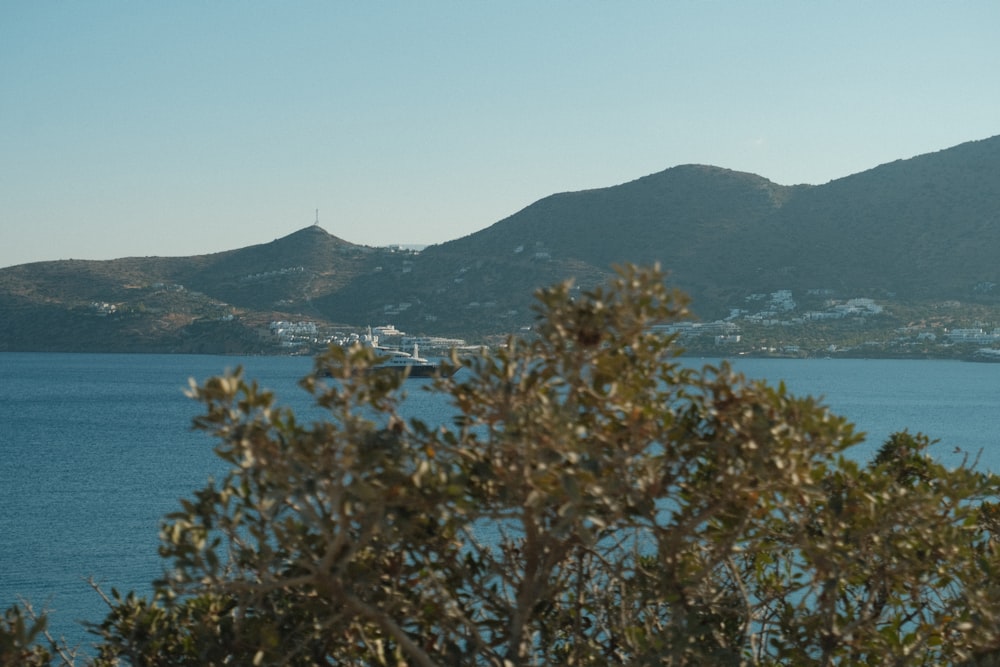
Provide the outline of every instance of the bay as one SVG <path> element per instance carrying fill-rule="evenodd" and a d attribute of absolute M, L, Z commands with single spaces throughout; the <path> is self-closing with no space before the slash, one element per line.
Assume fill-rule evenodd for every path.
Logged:
<path fill-rule="evenodd" d="M 264 384 L 289 396 L 298 391 L 294 383 L 310 369 L 312 360 L 299 358 L 242 358 L 154 355 L 21 354 L 0 353 L 0 604 L 4 609 L 22 596 L 51 611 L 50 627 L 76 644 L 89 638 L 75 621 L 101 619 L 107 609 L 85 579 L 92 577 L 106 589 L 149 591 L 149 583 L 160 575 L 162 565 L 157 553 L 160 517 L 178 508 L 178 500 L 224 470 L 212 453 L 212 443 L 205 435 L 190 430 L 191 419 L 199 412 L 199 405 L 184 395 L 190 377 L 201 380 L 241 364 Z"/>
<path fill-rule="evenodd" d="M 86 643 L 89 637 L 75 621 L 99 621 L 107 610 L 85 580 L 92 576 L 103 586 L 146 593 L 163 566 L 157 555 L 159 523 L 163 515 L 178 508 L 178 501 L 223 471 L 206 436 L 189 428 L 200 407 L 183 394 L 190 377 L 200 381 L 238 365 L 307 419 L 320 416 L 296 382 L 311 370 L 311 359 L 291 357 L 241 357 L 0 353 L 0 604 L 4 609 L 22 596 L 52 612 L 51 629 L 74 643 Z M 931 453 L 947 465 L 958 465 L 966 455 L 980 456 L 979 467 L 1000 472 L 1000 366 L 951 361 L 738 359 L 734 366 L 750 377 L 785 382 L 791 394 L 822 396 L 826 406 L 852 420 L 869 438 L 852 455 L 866 460 L 890 433 L 907 428 L 940 440 Z M 432 424 L 449 422 L 451 412 L 442 398 L 419 391 L 421 381 L 411 381 L 403 412 Z M 685 359 L 688 364 L 719 363 L 717 359 Z"/>

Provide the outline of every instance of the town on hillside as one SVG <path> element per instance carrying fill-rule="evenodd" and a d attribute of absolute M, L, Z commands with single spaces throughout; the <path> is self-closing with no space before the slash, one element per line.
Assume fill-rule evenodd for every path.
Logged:
<path fill-rule="evenodd" d="M 710 322 L 692 321 L 675 322 L 653 326 L 655 332 L 676 337 L 679 346 L 689 354 L 723 357 L 743 356 L 818 357 L 908 357 L 960 358 L 979 361 L 1000 361 L 1000 326 L 986 321 L 974 320 L 962 325 L 967 309 L 966 304 L 944 302 L 933 313 L 867 297 L 833 298 L 831 290 L 808 290 L 799 304 L 790 288 L 746 296 L 744 307 L 733 309 L 728 317 Z M 309 320 L 269 322 L 267 335 L 281 354 L 314 354 L 329 345 L 349 346 L 364 341 L 365 331 Z M 390 324 L 367 328 L 381 347 L 404 351 L 417 347 L 433 356 L 443 356 L 453 349 L 464 350 L 479 349 L 483 345 L 458 338 L 410 335 Z M 525 326 L 518 335 L 530 335 L 531 329 Z"/>
<path fill-rule="evenodd" d="M 970 309 L 969 304 L 947 301 L 931 306 L 910 306 L 887 299 L 881 302 L 870 297 L 834 298 L 832 290 L 805 290 L 803 304 L 798 303 L 790 289 L 747 295 L 743 307 L 732 309 L 728 317 L 710 322 L 689 321 L 661 325 L 655 328 L 663 333 L 677 336 L 680 346 L 690 353 L 718 356 L 847 357 L 873 357 L 960 358 L 979 361 L 1000 361 L 1000 325 L 996 325 L 996 309 Z"/>
<path fill-rule="evenodd" d="M 271 321 L 268 328 L 270 333 L 278 347 L 289 353 L 317 353 L 331 344 L 346 347 L 367 341 L 382 348 L 404 351 L 416 349 L 442 356 L 452 350 L 478 349 L 479 346 L 470 346 L 464 339 L 433 336 L 414 336 L 408 335 L 391 324 L 369 327 L 367 333 L 356 330 L 347 330 L 343 327 L 333 327 L 312 321 Z"/>

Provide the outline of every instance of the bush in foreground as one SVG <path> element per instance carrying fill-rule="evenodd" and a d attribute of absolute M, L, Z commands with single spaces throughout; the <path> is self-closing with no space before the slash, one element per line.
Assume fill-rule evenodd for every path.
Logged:
<path fill-rule="evenodd" d="M 446 396 L 455 416 L 451 424 L 427 424 L 400 416 L 401 378 L 363 371 L 372 365 L 371 351 L 330 349 L 302 384 L 329 413 L 327 420 L 306 425 L 238 371 L 191 389 L 206 411 L 195 423 L 214 437 L 232 472 L 195 493 L 163 524 L 161 553 L 167 567 L 151 599 L 111 593 L 107 618 L 91 628 L 99 640 L 94 665 L 331 664 L 384 665 L 678 665 L 971 664 L 1000 646 L 995 568 L 1000 564 L 991 536 L 1000 516 L 993 503 L 997 480 L 968 466 L 947 470 L 927 456 L 928 439 L 904 432 L 891 437 L 868 466 L 844 456 L 861 437 L 814 399 L 792 397 L 781 387 L 746 381 L 725 365 L 697 370 L 681 365 L 673 338 L 651 332 L 651 326 L 685 316 L 683 299 L 666 288 L 661 272 L 624 267 L 609 285 L 583 294 L 563 284 L 539 293 L 536 334 L 462 362 L 466 370 L 420 388 Z M 0 663 L 21 651 L 39 664 L 70 661 L 62 647 L 40 648 L 14 608 L 0 627 Z"/>

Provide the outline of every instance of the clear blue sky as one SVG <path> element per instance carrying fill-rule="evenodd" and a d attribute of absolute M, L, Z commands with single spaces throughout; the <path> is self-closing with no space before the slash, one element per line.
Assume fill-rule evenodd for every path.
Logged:
<path fill-rule="evenodd" d="M 196 254 L 267 242 L 313 223 L 317 208 L 323 228 L 351 242 L 373 245 L 438 243 L 474 233 L 551 193 L 615 185 L 680 164 L 703 163 L 759 174 L 781 184 L 822 183 L 888 162 L 1000 134 L 1000 2 L 851 1 L 461 2 L 225 2 L 89 2 L 0 0 L 0 266 L 53 259 Z"/>

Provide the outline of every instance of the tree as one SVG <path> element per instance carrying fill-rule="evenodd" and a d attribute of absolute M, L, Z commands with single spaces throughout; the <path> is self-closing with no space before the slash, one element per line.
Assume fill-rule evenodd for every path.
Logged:
<path fill-rule="evenodd" d="M 163 523 L 161 554 L 170 566 L 151 599 L 111 592 L 108 617 L 91 629 L 101 638 L 96 665 L 315 664 L 402 665 L 602 665 L 953 664 L 990 653 L 1000 642 L 1000 598 L 995 583 L 996 478 L 966 465 L 950 471 L 927 457 L 925 436 L 896 433 L 868 466 L 844 456 L 862 437 L 818 402 L 735 374 L 726 364 L 696 370 L 680 362 L 675 340 L 651 327 L 686 316 L 684 297 L 666 288 L 660 271 L 624 267 L 610 284 L 584 293 L 564 284 L 539 292 L 537 332 L 462 362 L 465 371 L 437 379 L 428 389 L 448 397 L 456 415 L 452 424 L 427 424 L 398 414 L 403 379 L 372 370 L 371 350 L 334 348 L 317 359 L 315 372 L 301 381 L 330 418 L 307 425 L 239 371 L 192 387 L 191 395 L 206 406 L 195 425 L 213 435 L 232 472 L 195 493 Z"/>

